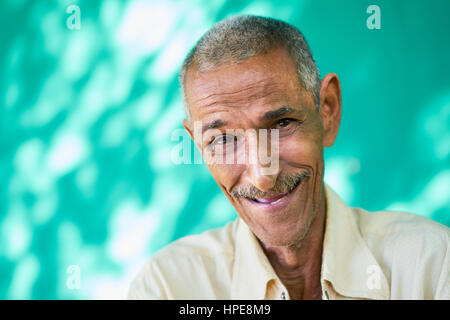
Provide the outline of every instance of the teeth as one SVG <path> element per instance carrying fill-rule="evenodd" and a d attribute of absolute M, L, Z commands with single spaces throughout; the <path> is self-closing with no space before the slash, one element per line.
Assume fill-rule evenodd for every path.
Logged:
<path fill-rule="evenodd" d="M 271 202 L 272 205 L 277 203 L 283 199 L 281 198 L 273 202 Z"/>
<path fill-rule="evenodd" d="M 258 201 L 260 203 L 268 203 L 273 202 L 269 199 L 256 199 L 256 201 Z"/>
<path fill-rule="evenodd" d="M 287 195 L 287 192 L 286 194 L 280 195 L 276 197 L 268 199 L 262 198 L 258 198 L 254 199 L 256 202 L 266 204 L 273 204 L 279 202 L 283 197 Z"/>
<path fill-rule="evenodd" d="M 284 196 L 276 200 L 266 199 L 256 199 L 253 201 L 259 202 L 257 203 L 268 204 L 274 204 L 279 202 Z"/>

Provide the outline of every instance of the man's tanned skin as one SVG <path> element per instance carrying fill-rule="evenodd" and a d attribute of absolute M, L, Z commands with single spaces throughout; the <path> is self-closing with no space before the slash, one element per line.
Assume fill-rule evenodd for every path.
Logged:
<path fill-rule="evenodd" d="M 279 129 L 279 170 L 268 175 L 261 170 L 265 165 L 260 163 L 230 164 L 207 164 L 211 173 L 240 216 L 255 234 L 275 271 L 288 290 L 291 299 L 320 299 L 322 295 L 320 281 L 322 249 L 326 217 L 326 202 L 323 178 L 324 174 L 323 148 L 332 146 L 338 133 L 341 115 L 341 97 L 339 79 L 335 74 L 327 74 L 321 82 L 320 97 L 320 109 L 316 110 L 313 95 L 302 88 L 292 59 L 284 48 L 278 47 L 263 55 L 255 56 L 234 64 L 225 64 L 211 71 L 199 72 L 194 64 L 187 71 L 185 82 L 186 101 L 191 111 L 191 122 L 184 120 L 183 125 L 194 140 L 192 122 L 212 123 L 225 134 L 225 129 Z M 303 173 L 307 177 L 288 194 L 282 204 L 275 206 L 263 206 L 244 197 L 236 197 L 231 193 L 239 187 L 252 186 L 272 197 L 271 189 L 277 184 L 277 179 Z M 209 147 L 209 141 L 194 141 L 202 153 Z M 281 110 L 276 118 L 264 116 L 267 112 Z"/>

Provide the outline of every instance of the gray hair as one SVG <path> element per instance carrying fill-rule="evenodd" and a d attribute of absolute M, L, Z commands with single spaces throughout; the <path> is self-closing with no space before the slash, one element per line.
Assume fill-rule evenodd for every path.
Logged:
<path fill-rule="evenodd" d="M 313 95 L 316 109 L 319 110 L 320 80 L 320 75 L 308 45 L 302 33 L 292 25 L 276 19 L 250 15 L 239 15 L 224 20 L 218 23 L 201 37 L 185 58 L 180 71 L 179 77 L 186 117 L 190 122 L 190 113 L 185 94 L 185 78 L 188 68 L 193 65 L 201 72 L 214 69 L 226 64 L 237 63 L 251 57 L 264 54 L 277 47 L 285 47 L 293 61 L 297 71 L 301 86 Z"/>

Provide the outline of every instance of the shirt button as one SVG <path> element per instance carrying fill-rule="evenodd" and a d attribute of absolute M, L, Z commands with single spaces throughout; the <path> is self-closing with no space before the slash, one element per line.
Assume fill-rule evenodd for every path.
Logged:
<path fill-rule="evenodd" d="M 286 300 L 286 297 L 285 292 L 282 292 L 281 297 L 283 300 Z"/>

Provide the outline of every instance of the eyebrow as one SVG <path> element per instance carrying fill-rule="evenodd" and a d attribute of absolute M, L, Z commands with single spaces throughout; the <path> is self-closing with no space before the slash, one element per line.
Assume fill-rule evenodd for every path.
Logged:
<path fill-rule="evenodd" d="M 215 120 L 211 122 L 204 125 L 203 124 L 202 131 L 203 132 L 209 129 L 213 129 L 221 127 L 226 125 L 227 123 L 225 121 L 221 120 Z"/>
<path fill-rule="evenodd" d="M 284 106 L 276 110 L 267 112 L 261 117 L 261 121 L 268 120 L 272 120 L 284 115 L 290 114 L 297 113 L 297 110 L 296 110 L 291 107 L 287 106 Z"/>
<path fill-rule="evenodd" d="M 291 107 L 287 106 L 284 106 L 276 110 L 266 112 L 259 120 L 264 121 L 276 119 L 284 115 L 293 114 L 299 114 L 299 111 Z M 206 124 L 202 126 L 202 132 L 203 132 L 209 129 L 214 129 L 222 127 L 228 124 L 226 123 L 228 122 L 218 119 Z"/>

